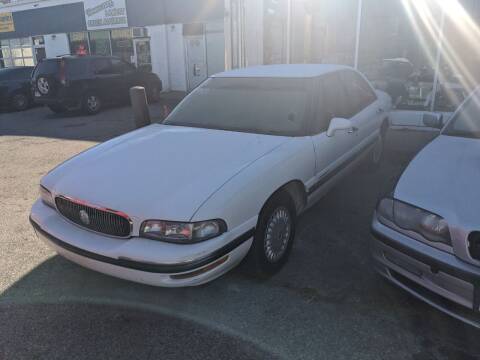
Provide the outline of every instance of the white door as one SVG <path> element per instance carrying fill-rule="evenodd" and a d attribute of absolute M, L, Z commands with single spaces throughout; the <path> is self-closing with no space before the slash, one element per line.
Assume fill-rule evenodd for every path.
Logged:
<path fill-rule="evenodd" d="M 206 54 L 205 35 L 189 35 L 185 37 L 186 60 L 187 74 L 187 82 L 188 90 L 190 91 L 197 87 L 201 83 L 207 78 L 207 65 Z"/>
<path fill-rule="evenodd" d="M 332 73 L 321 77 L 318 90 L 318 95 L 313 98 L 317 105 L 312 126 L 312 131 L 316 134 L 311 137 L 314 145 L 316 160 L 316 183 L 313 190 L 322 186 L 336 175 L 349 164 L 349 153 L 355 144 L 356 138 L 356 134 L 350 130 L 343 130 L 337 131 L 333 136 L 328 137 L 326 132 L 330 123 L 333 118 L 344 118 L 347 105 L 347 97 L 339 77 L 339 73 Z"/>

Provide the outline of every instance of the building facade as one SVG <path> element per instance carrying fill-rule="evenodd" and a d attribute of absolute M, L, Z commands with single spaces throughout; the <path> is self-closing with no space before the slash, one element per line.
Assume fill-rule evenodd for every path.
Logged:
<path fill-rule="evenodd" d="M 18 0 L 4 3 L 0 8 L 0 67 L 23 66 L 32 66 L 45 57 L 54 57 L 67 54 L 85 55 L 89 54 L 118 56 L 138 66 L 150 67 L 162 79 L 165 91 L 174 90 L 187 91 L 195 87 L 210 74 L 223 71 L 225 67 L 224 0 L 39 0 Z"/>
<path fill-rule="evenodd" d="M 227 67 L 235 67 L 277 63 L 337 63 L 355 66 L 372 80 L 386 80 L 392 91 L 401 94 L 402 100 L 398 107 L 406 109 L 450 111 L 480 82 L 480 0 L 258 0 L 225 0 L 226 16 L 225 26 Z"/>

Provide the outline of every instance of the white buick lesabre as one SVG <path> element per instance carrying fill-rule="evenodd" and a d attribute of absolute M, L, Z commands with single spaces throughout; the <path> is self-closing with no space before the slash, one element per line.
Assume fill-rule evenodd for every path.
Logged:
<path fill-rule="evenodd" d="M 285 263 L 292 247 L 297 215 L 316 201 L 363 158 L 374 166 L 380 162 L 383 150 L 383 138 L 388 125 L 387 114 L 392 102 L 386 94 L 375 91 L 364 77 L 349 67 L 333 65 L 273 65 L 230 71 L 211 77 L 184 99 L 162 124 L 154 124 L 103 143 L 65 162 L 46 175 L 41 181 L 40 198 L 33 206 L 30 219 L 38 235 L 61 255 L 85 267 L 128 280 L 159 286 L 191 286 L 211 281 L 235 266 L 248 254 L 249 266 L 257 273 L 271 275 Z"/>

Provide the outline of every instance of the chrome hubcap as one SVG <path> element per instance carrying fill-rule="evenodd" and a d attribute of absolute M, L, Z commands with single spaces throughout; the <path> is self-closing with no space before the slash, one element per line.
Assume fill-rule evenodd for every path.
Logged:
<path fill-rule="evenodd" d="M 49 85 L 48 80 L 42 77 L 38 79 L 37 85 L 39 92 L 43 94 L 47 94 L 49 91 Z"/>
<path fill-rule="evenodd" d="M 99 102 L 96 96 L 92 95 L 87 98 L 87 105 L 89 109 L 93 111 L 97 110 L 99 103 Z"/>
<path fill-rule="evenodd" d="M 291 218 L 290 213 L 286 207 L 278 207 L 272 214 L 267 223 L 264 241 L 264 249 L 267 260 L 273 263 L 279 261 L 285 253 L 289 242 L 291 231 Z"/>

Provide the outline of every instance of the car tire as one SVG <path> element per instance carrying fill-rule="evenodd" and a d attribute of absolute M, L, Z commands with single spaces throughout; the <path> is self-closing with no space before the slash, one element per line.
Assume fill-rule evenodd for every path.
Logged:
<path fill-rule="evenodd" d="M 296 224 L 296 213 L 295 206 L 293 201 L 287 192 L 281 190 L 271 197 L 264 206 L 259 216 L 251 249 L 247 257 L 247 272 L 259 277 L 268 277 L 273 275 L 281 269 L 288 259 L 294 241 Z"/>
<path fill-rule="evenodd" d="M 16 93 L 11 97 L 10 102 L 10 107 L 15 111 L 22 111 L 27 109 L 30 105 L 30 100 L 26 94 L 22 93 Z"/>
<path fill-rule="evenodd" d="M 82 108 L 84 112 L 88 115 L 94 115 L 100 112 L 102 109 L 103 104 L 101 98 L 96 93 L 92 92 L 89 92 L 84 95 L 82 103 Z"/>
<path fill-rule="evenodd" d="M 61 105 L 57 105 L 51 104 L 53 105 L 48 105 L 48 108 L 53 112 L 57 114 L 59 114 L 63 113 L 67 111 L 67 108 Z"/>

